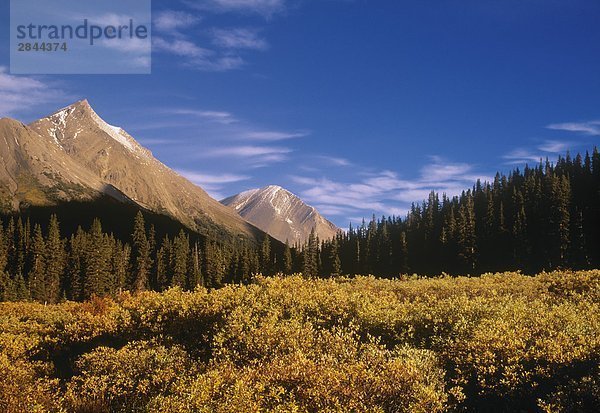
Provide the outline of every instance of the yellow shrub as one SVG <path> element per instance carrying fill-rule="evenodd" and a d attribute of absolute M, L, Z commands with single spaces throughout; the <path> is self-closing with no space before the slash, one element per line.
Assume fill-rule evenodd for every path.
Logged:
<path fill-rule="evenodd" d="M 66 303 L 51 306 L 29 303 L 0 303 L 0 411 L 70 411 L 89 412 L 128 411 L 179 412 L 425 412 L 448 411 L 522 411 L 577 412 L 600 411 L 600 271 L 547 273 L 532 277 L 517 273 L 489 274 L 476 278 L 467 277 L 426 279 L 413 276 L 394 281 L 363 277 L 320 280 L 301 277 L 259 277 L 249 286 L 227 286 L 219 290 L 187 292 L 175 289 L 161 293 L 123 294 L 115 300 L 96 298 L 86 303 Z"/>

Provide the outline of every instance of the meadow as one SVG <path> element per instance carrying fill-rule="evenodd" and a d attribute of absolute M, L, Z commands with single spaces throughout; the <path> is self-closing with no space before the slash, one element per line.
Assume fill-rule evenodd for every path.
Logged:
<path fill-rule="evenodd" d="M 298 275 L 286 277 L 256 277 L 250 285 L 230 285 L 211 291 L 201 288 L 187 293 L 176 288 L 160 293 L 121 294 L 116 298 L 94 298 L 84 303 L 66 302 L 54 305 L 21 302 L 0 304 L 0 411 L 9 412 L 446 412 L 600 412 L 600 271 L 573 272 L 561 271 L 530 276 L 514 273 L 487 274 L 477 278 L 459 277 L 420 278 L 415 276 L 388 281 L 371 277 L 311 279 Z"/>

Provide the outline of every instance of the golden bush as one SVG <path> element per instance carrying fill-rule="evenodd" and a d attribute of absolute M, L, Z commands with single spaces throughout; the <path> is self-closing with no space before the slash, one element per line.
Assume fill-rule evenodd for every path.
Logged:
<path fill-rule="evenodd" d="M 136 411 L 169 412 L 391 412 L 498 411 L 581 412 L 600 411 L 600 271 L 546 273 L 533 277 L 517 273 L 489 274 L 476 278 L 467 277 L 426 279 L 413 276 L 388 281 L 369 277 L 326 279 L 306 279 L 299 275 L 288 277 L 257 277 L 251 286 L 230 285 L 218 290 L 186 292 L 174 289 L 161 293 L 124 294 L 114 300 L 97 298 L 85 303 L 65 303 L 51 306 L 29 303 L 0 303 L 0 411 L 68 411 L 91 412 Z"/>

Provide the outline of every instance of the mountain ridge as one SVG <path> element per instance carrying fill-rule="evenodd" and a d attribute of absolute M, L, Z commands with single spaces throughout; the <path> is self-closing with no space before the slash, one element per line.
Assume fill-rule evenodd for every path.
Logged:
<path fill-rule="evenodd" d="M 155 158 L 150 150 L 146 149 L 122 128 L 107 123 L 94 110 L 86 99 L 74 103 L 27 125 L 10 118 L 0 119 L 0 142 L 4 140 L 0 153 L 0 205 L 5 209 L 14 210 L 31 205 L 41 206 L 65 202 L 90 200 L 106 194 L 122 202 L 131 202 L 146 210 L 170 216 L 193 230 L 206 235 L 216 231 L 257 241 L 263 238 L 263 232 L 211 197 L 200 187 L 194 184 Z"/>
<path fill-rule="evenodd" d="M 245 219 L 278 240 L 291 243 L 291 245 L 304 243 L 313 229 L 318 237 L 323 240 L 333 238 L 339 230 L 336 226 L 327 220 L 313 207 L 304 202 L 301 198 L 286 189 L 276 185 L 270 185 L 265 187 L 248 190 L 221 200 L 223 204 L 233 209 Z"/>

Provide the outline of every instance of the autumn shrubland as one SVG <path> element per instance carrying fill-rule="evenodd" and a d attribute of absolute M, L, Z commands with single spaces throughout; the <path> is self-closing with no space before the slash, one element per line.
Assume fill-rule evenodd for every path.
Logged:
<path fill-rule="evenodd" d="M 436 412 L 448 411 L 499 412 L 585 412 L 600 411 L 600 271 L 544 273 L 534 277 L 513 273 L 491 274 L 475 278 L 460 277 L 381 279 L 366 277 L 326 279 L 308 279 L 301 276 L 256 278 L 252 284 L 189 292 L 173 289 L 160 293 L 122 294 L 115 299 L 95 298 L 83 303 L 66 302 L 54 305 L 23 303 L 0 303 L 0 412 L 32 411 L 117 412 Z"/>

